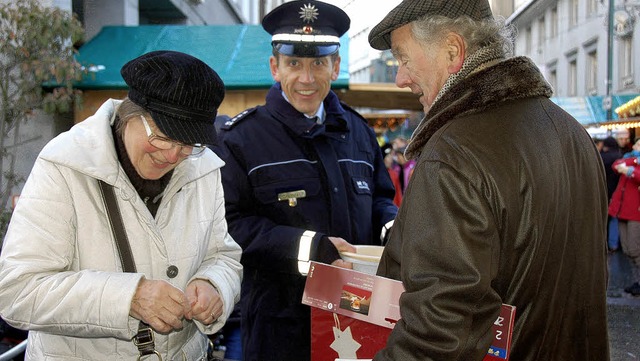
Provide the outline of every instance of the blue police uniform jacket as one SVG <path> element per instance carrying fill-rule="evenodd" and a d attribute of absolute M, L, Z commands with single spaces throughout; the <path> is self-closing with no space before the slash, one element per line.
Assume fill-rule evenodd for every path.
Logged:
<path fill-rule="evenodd" d="M 353 244 L 380 244 L 380 235 L 383 225 L 395 218 L 397 208 L 393 203 L 394 189 L 373 131 L 362 117 L 339 100 L 332 91 L 324 100 L 326 118 L 321 125 L 299 113 L 283 96 L 278 82 L 268 92 L 265 105 L 249 109 L 223 124 L 216 150 L 226 163 L 222 171 L 229 234 L 243 247 L 242 263 L 244 267 L 241 307 L 244 360 L 308 360 L 310 351 L 310 309 L 300 303 L 306 278 L 298 270 L 298 254 L 301 235 L 306 230 L 316 231 L 316 240 L 323 236 L 339 236 Z"/>

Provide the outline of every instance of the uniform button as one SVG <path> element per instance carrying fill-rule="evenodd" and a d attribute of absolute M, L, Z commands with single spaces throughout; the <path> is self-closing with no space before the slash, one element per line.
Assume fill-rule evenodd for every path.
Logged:
<path fill-rule="evenodd" d="M 346 135 L 342 134 L 344 135 L 341 135 L 341 138 L 344 139 L 346 138 Z"/>
<path fill-rule="evenodd" d="M 340 190 L 336 187 L 333 188 L 334 193 L 336 193 Z"/>
<path fill-rule="evenodd" d="M 166 273 L 169 278 L 174 278 L 178 275 L 179 271 L 177 266 L 173 265 L 172 265 L 168 267 Z"/>

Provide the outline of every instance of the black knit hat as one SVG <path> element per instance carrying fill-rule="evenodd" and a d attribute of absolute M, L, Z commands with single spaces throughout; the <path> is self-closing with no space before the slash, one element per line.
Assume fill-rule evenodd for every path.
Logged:
<path fill-rule="evenodd" d="M 395 8 L 388 13 L 386 17 L 371 30 L 368 39 L 371 46 L 376 49 L 381 50 L 391 49 L 390 33 L 394 30 L 420 18 L 426 15 L 439 15 L 448 17 L 454 19 L 461 16 L 466 15 L 475 20 L 479 20 L 492 19 L 493 17 L 488 0 L 404 0 Z"/>
<path fill-rule="evenodd" d="M 169 138 L 187 144 L 214 144 L 216 137 L 214 123 L 218 108 L 224 97 L 224 84 L 216 72 L 202 61 L 190 55 L 174 51 L 154 51 L 145 54 L 126 63 L 121 70 L 121 75 L 129 87 L 128 97 L 135 103 L 150 113 L 159 129 Z"/>
<path fill-rule="evenodd" d="M 350 18 L 343 10 L 336 6 L 316 0 L 297 0 L 284 3 L 271 11 L 262 19 L 262 26 L 272 37 L 272 44 L 275 50 L 284 55 L 304 57 L 322 57 L 336 53 L 340 46 L 340 37 L 350 28 Z"/>

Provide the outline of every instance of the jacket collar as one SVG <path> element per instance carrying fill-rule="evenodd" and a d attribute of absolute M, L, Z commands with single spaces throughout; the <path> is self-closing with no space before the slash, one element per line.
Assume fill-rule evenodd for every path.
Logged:
<path fill-rule="evenodd" d="M 469 115 L 480 112 L 502 103 L 518 99 L 541 96 L 548 97 L 552 96 L 552 90 L 534 63 L 526 57 L 515 57 L 500 62 L 493 66 L 485 68 L 456 83 L 435 103 L 422 120 L 414 132 L 406 151 L 406 156 L 410 159 L 418 157 L 423 147 L 434 133 L 451 120 L 457 117 Z"/>
<path fill-rule="evenodd" d="M 325 132 L 347 132 L 348 128 L 347 123 L 343 115 L 345 111 L 340 102 L 336 94 L 331 90 L 323 102 L 326 115 L 324 124 L 318 125 L 309 119 L 302 113 L 298 111 L 283 97 L 282 93 L 281 84 L 278 82 L 271 87 L 267 95 L 265 107 L 272 117 L 287 127 L 297 136 L 305 137 L 317 135 Z"/>

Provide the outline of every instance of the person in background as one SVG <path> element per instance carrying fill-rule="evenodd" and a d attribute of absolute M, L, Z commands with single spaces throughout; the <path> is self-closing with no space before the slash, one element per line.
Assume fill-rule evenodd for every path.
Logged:
<path fill-rule="evenodd" d="M 395 164 L 395 169 L 400 175 L 399 179 L 401 187 L 401 191 L 403 195 L 404 195 L 415 166 L 415 160 L 408 160 L 405 156 L 406 148 L 408 144 L 407 140 L 403 137 L 397 137 L 392 142 Z"/>
<path fill-rule="evenodd" d="M 602 151 L 604 144 L 604 139 L 600 138 L 593 138 L 594 144 L 595 142 L 596 147 L 599 152 L 603 152 Z"/>
<path fill-rule="evenodd" d="M 620 149 L 623 154 L 633 151 L 632 147 L 633 145 L 630 140 L 631 138 L 630 131 L 627 129 L 619 129 L 615 136 L 615 138 L 618 144 Z"/>
<path fill-rule="evenodd" d="M 389 49 L 399 64 L 395 84 L 419 96 L 425 115 L 414 132 L 405 153 L 408 159 L 416 159 L 416 165 L 377 272 L 381 276 L 402 280 L 405 290 L 399 302 L 401 318 L 393 329 L 384 348 L 376 354 L 374 360 L 484 360 L 495 335 L 490 331 L 504 303 L 517 307 L 509 361 L 559 360 L 609 361 L 609 347 L 606 298 L 607 262 L 605 243 L 607 202 L 605 175 L 599 153 L 584 127 L 549 99 L 553 91 L 533 62 L 526 57 L 509 57 L 514 34 L 492 15 L 488 0 L 404 0 L 369 32 L 369 45 L 378 50 Z"/>
<path fill-rule="evenodd" d="M 608 199 L 610 203 L 613 195 L 613 194 L 618 184 L 620 176 L 618 172 L 613 167 L 613 163 L 623 156 L 615 137 L 610 136 L 602 140 L 602 146 L 600 152 L 601 157 L 603 161 L 606 177 Z M 619 241 L 618 219 L 610 215 L 608 216 L 607 241 L 609 251 L 612 252 L 616 251 L 619 247 L 620 239 Z"/>
<path fill-rule="evenodd" d="M 640 168 L 638 164 L 640 160 L 640 138 L 636 138 L 632 151 L 624 154 L 622 158 L 615 161 L 611 167 L 621 175 L 616 189 L 613 194 L 609 207 L 609 215 L 618 219 L 620 241 L 623 251 L 630 259 L 632 266 L 632 275 L 634 283 L 623 290 L 634 296 L 640 296 L 640 178 Z"/>
<path fill-rule="evenodd" d="M 220 168 L 224 164 L 206 145 L 215 141 L 214 119 L 224 96 L 224 84 L 215 71 L 198 59 L 183 53 L 171 51 L 152 51 L 132 60 L 122 66 L 121 75 L 129 87 L 128 96 L 122 100 L 108 99 L 93 115 L 50 141 L 39 154 L 12 216 L 0 256 L 0 316 L 14 327 L 29 330 L 26 360 L 133 360 L 148 355 L 166 360 L 201 360 L 207 355 L 208 335 L 223 327 L 239 297 L 242 274 L 241 249 L 227 232 Z M 124 272 L 102 193 L 101 183 L 113 189 L 137 272 Z"/>
<path fill-rule="evenodd" d="M 401 203 L 402 199 L 402 187 L 400 183 L 400 173 L 395 160 L 395 156 L 392 144 L 386 144 L 380 148 L 383 154 L 383 160 L 386 167 L 395 190 L 395 194 L 393 200 L 394 204 L 399 207 Z"/>
<path fill-rule="evenodd" d="M 394 189 L 384 164 L 382 154 L 374 132 L 362 116 L 342 102 L 330 88 L 340 71 L 339 38 L 349 29 L 350 19 L 340 8 L 320 1 L 288 1 L 263 17 L 262 26 L 272 37 L 272 55 L 269 60 L 270 70 L 276 82 L 267 93 L 265 105 L 245 110 L 222 126 L 218 150 L 226 164 L 222 171 L 229 231 L 243 248 L 242 263 L 246 269 L 242 287 L 241 310 L 244 360 L 291 360 L 302 361 L 310 359 L 310 308 L 301 302 L 310 260 L 346 267 L 352 265 L 341 260 L 339 251 L 355 251 L 353 244 L 381 245 L 386 231 L 396 215 L 397 208 L 393 203 Z"/>

